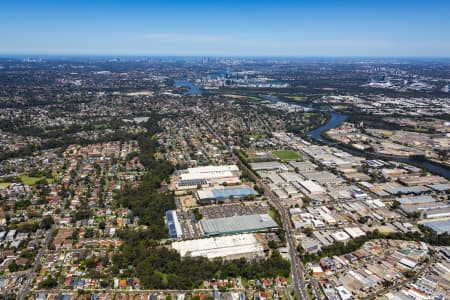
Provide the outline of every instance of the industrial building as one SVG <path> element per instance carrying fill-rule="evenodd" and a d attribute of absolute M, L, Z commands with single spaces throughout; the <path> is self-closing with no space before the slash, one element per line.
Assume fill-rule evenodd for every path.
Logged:
<path fill-rule="evenodd" d="M 447 220 L 443 220 L 427 221 L 422 223 L 423 225 L 428 227 L 434 230 L 437 234 L 441 234 L 446 232 L 449 233 L 450 233 L 450 219 L 445 219 Z"/>
<path fill-rule="evenodd" d="M 424 217 L 428 219 L 437 218 L 443 218 L 450 217 L 450 206 L 447 206 L 447 207 L 432 209 L 429 210 L 424 213 Z"/>
<path fill-rule="evenodd" d="M 423 196 L 405 197 L 401 198 L 397 198 L 397 201 L 401 203 L 400 209 L 407 213 L 412 213 L 419 212 L 424 214 L 425 218 L 429 219 L 434 218 L 441 218 L 450 216 L 450 202 L 440 201 L 436 201 L 436 199 L 428 195 L 421 195 Z"/>
<path fill-rule="evenodd" d="M 313 195 L 323 194 L 325 193 L 325 189 L 320 185 L 311 180 L 303 180 L 305 181 L 300 181 L 299 184 L 301 185 L 302 189 L 306 194 Z"/>
<path fill-rule="evenodd" d="M 204 232 L 206 236 L 222 235 L 231 234 L 244 233 L 264 231 L 273 229 L 278 228 L 277 223 L 267 214 L 254 215 L 236 216 L 231 217 L 202 220 L 200 222 Z"/>
<path fill-rule="evenodd" d="M 450 191 L 450 184 L 436 184 L 432 185 L 429 185 L 427 186 L 435 191 L 441 192 L 445 192 Z"/>
<path fill-rule="evenodd" d="M 355 238 L 366 235 L 367 234 L 358 227 L 353 227 L 351 228 L 344 228 L 344 230 L 347 234 L 351 236 L 351 238 Z"/>
<path fill-rule="evenodd" d="M 262 170 L 269 171 L 276 171 L 274 170 L 281 171 L 288 171 L 288 167 L 281 163 L 277 161 L 272 161 L 270 162 L 262 162 L 250 163 L 251 168 L 255 171 L 264 171 Z"/>
<path fill-rule="evenodd" d="M 209 189 L 197 191 L 195 195 L 197 199 L 200 203 L 208 203 L 217 201 L 222 202 L 227 201 L 225 200 L 242 199 L 246 197 L 257 195 L 257 192 L 253 188 L 247 187 L 235 187 L 233 188 L 213 189 Z"/>
<path fill-rule="evenodd" d="M 182 229 L 175 210 L 170 210 L 166 212 L 166 221 L 168 226 L 169 236 L 172 238 L 178 238 L 182 237 Z"/>
<path fill-rule="evenodd" d="M 179 252 L 182 257 L 205 257 L 209 259 L 219 258 L 232 259 L 236 259 L 244 257 L 247 258 L 260 256 L 264 256 L 264 248 L 260 242 L 259 242 L 254 234 L 237 234 L 239 235 L 234 235 L 191 240 L 172 242 L 172 248 Z"/>
<path fill-rule="evenodd" d="M 192 174 L 194 173 L 199 174 L 207 174 L 213 172 L 223 172 L 227 171 L 232 172 L 239 172 L 239 169 L 237 165 L 219 165 L 215 166 L 209 165 L 211 166 L 204 166 L 192 168 L 188 168 L 187 171 Z"/>
<path fill-rule="evenodd" d="M 236 177 L 239 173 L 239 168 L 235 165 L 221 165 L 217 166 L 205 166 L 193 168 L 188 168 L 186 173 L 179 174 L 182 181 L 189 180 L 208 180 L 225 178 Z"/>
<path fill-rule="evenodd" d="M 429 203 L 436 202 L 436 200 L 432 197 L 428 195 L 423 195 L 421 196 L 405 197 L 396 199 L 400 204 L 405 205 L 415 205 Z"/>
<path fill-rule="evenodd" d="M 177 190 L 182 190 L 195 189 L 199 187 L 205 187 L 209 185 L 208 181 L 205 179 L 184 179 L 186 180 L 181 180 L 177 182 L 176 186 Z"/>
<path fill-rule="evenodd" d="M 392 195 L 412 194 L 416 194 L 418 195 L 423 193 L 429 191 L 429 188 L 422 186 L 407 186 L 409 187 L 403 186 L 399 186 L 401 187 L 388 188 L 384 189 L 386 192 Z"/>

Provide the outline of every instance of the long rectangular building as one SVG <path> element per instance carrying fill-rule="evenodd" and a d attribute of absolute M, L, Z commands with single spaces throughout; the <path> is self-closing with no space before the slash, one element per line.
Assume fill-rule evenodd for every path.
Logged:
<path fill-rule="evenodd" d="M 180 174 L 181 180 L 198 180 L 202 179 L 206 180 L 211 179 L 215 179 L 233 177 L 239 174 L 239 169 L 237 165 L 220 165 L 216 166 L 204 166 L 193 168 L 187 168 L 187 172 Z"/>
<path fill-rule="evenodd" d="M 325 193 L 325 189 L 322 186 L 311 180 L 303 180 L 305 181 L 300 181 L 299 183 L 304 191 L 308 194 L 313 195 L 321 194 Z"/>
<path fill-rule="evenodd" d="M 175 210 L 170 210 L 166 212 L 166 220 L 168 227 L 169 232 L 169 236 L 172 238 L 178 238 L 182 237 L 182 233 L 181 224 L 180 224 Z"/>
<path fill-rule="evenodd" d="M 247 187 L 236 187 L 234 188 L 212 189 L 205 190 L 201 190 L 196 193 L 197 200 L 201 203 L 206 203 L 216 201 L 225 201 L 231 199 L 242 199 L 248 196 L 257 195 L 257 192 L 253 188 Z"/>
<path fill-rule="evenodd" d="M 202 173 L 219 172 L 223 172 L 227 171 L 232 172 L 238 172 L 239 170 L 238 166 L 236 165 L 219 165 L 215 166 L 204 166 L 192 168 L 188 168 L 187 171 L 192 174 L 195 173 Z"/>
<path fill-rule="evenodd" d="M 256 238 L 254 234 L 241 234 L 237 235 L 225 236 L 182 241 L 179 241 L 172 243 L 172 248 L 179 252 L 182 257 L 205 257 L 209 259 L 219 258 L 232 259 L 260 256 L 264 256 L 264 248 L 260 242 Z"/>
<path fill-rule="evenodd" d="M 262 162 L 250 163 L 251 168 L 255 171 L 260 171 L 264 170 L 268 171 L 273 170 L 284 171 L 288 171 L 288 167 L 281 163 L 277 161 L 272 161 L 268 162 Z"/>
<path fill-rule="evenodd" d="M 262 214 L 260 215 L 256 214 L 254 215 L 237 216 L 229 217 L 212 219 L 202 220 L 200 222 L 204 232 L 206 236 L 222 235 L 231 234 L 244 233 L 257 232 L 269 230 L 273 229 L 278 228 L 278 224 L 267 214 Z"/>

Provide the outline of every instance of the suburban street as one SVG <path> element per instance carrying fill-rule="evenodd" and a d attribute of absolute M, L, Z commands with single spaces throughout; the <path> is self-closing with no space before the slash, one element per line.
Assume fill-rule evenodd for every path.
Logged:
<path fill-rule="evenodd" d="M 41 247 L 39 252 L 36 257 L 31 271 L 27 276 L 25 280 L 24 284 L 18 295 L 18 300 L 22 300 L 25 299 L 29 292 L 30 288 L 32 284 L 38 268 L 40 266 L 42 257 L 43 257 L 47 250 L 52 237 L 54 232 L 56 231 L 56 226 L 53 224 L 50 230 L 47 231 L 43 246 Z"/>

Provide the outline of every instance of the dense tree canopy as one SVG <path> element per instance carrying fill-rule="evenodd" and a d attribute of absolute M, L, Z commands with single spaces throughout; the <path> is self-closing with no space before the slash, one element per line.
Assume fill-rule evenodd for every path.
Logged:
<path fill-rule="evenodd" d="M 288 277 L 290 272 L 290 263 L 282 258 L 278 252 L 274 251 L 270 258 L 266 260 L 249 262 L 245 259 L 230 261 L 217 260 L 211 261 L 205 258 L 181 258 L 178 252 L 159 245 L 159 240 L 167 237 L 168 233 L 164 221 L 164 212 L 175 208 L 173 193 L 158 191 L 162 181 L 170 175 L 174 169 L 169 162 L 156 159 L 155 155 L 159 150 L 159 145 L 154 136 L 159 130 L 157 118 L 153 117 L 145 125 L 148 131 L 146 135 L 138 139 L 141 152 L 139 154 L 140 161 L 146 167 L 147 172 L 143 177 L 140 186 L 136 188 L 126 187 L 118 198 L 120 204 L 132 210 L 132 214 L 139 216 L 140 223 L 147 226 L 145 230 L 139 231 L 128 229 L 119 232 L 119 236 L 125 241 L 120 250 L 112 259 L 117 269 L 127 270 L 121 275 L 136 276 L 141 279 L 142 286 L 146 288 L 164 289 L 162 288 L 189 289 L 196 288 L 206 279 L 242 276 L 248 278 L 263 278 L 281 276 Z"/>

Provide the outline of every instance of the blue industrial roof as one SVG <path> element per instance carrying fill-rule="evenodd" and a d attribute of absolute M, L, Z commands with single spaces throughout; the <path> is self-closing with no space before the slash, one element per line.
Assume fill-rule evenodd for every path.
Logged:
<path fill-rule="evenodd" d="M 236 198 L 243 198 L 247 196 L 253 195 L 257 195 L 257 192 L 253 188 L 245 187 L 234 187 L 236 188 L 215 189 L 200 191 L 198 192 L 198 196 L 200 201 L 222 201 L 227 199 Z"/>
<path fill-rule="evenodd" d="M 227 189 L 213 189 L 212 192 L 217 200 L 222 200 L 235 197 L 245 197 L 251 195 L 257 195 L 256 191 L 252 188 L 229 188 Z"/>
<path fill-rule="evenodd" d="M 432 197 L 428 195 L 420 195 L 422 196 L 417 196 L 401 198 L 397 198 L 397 202 L 398 201 L 403 204 L 408 205 L 410 205 L 420 203 L 425 203 L 436 202 L 436 200 Z"/>
<path fill-rule="evenodd" d="M 166 212 L 167 224 L 170 238 L 174 238 L 179 237 L 177 236 L 182 233 L 178 232 L 177 233 L 177 228 L 176 224 L 178 221 L 179 220 L 175 220 L 174 217 L 175 212 L 171 210 Z"/>
<path fill-rule="evenodd" d="M 445 232 L 446 232 L 450 233 L 450 220 L 440 220 L 438 221 L 431 221 L 423 222 L 422 224 L 433 229 L 437 234 L 441 234 Z"/>
<path fill-rule="evenodd" d="M 412 194 L 410 193 L 418 194 L 429 190 L 429 189 L 423 186 L 414 186 L 410 187 L 400 186 L 402 187 L 389 188 L 385 189 L 385 191 L 391 194 Z"/>
<path fill-rule="evenodd" d="M 427 186 L 433 189 L 433 190 L 440 191 L 445 191 L 450 190 L 450 184 L 435 184 L 433 185 L 429 185 Z"/>

